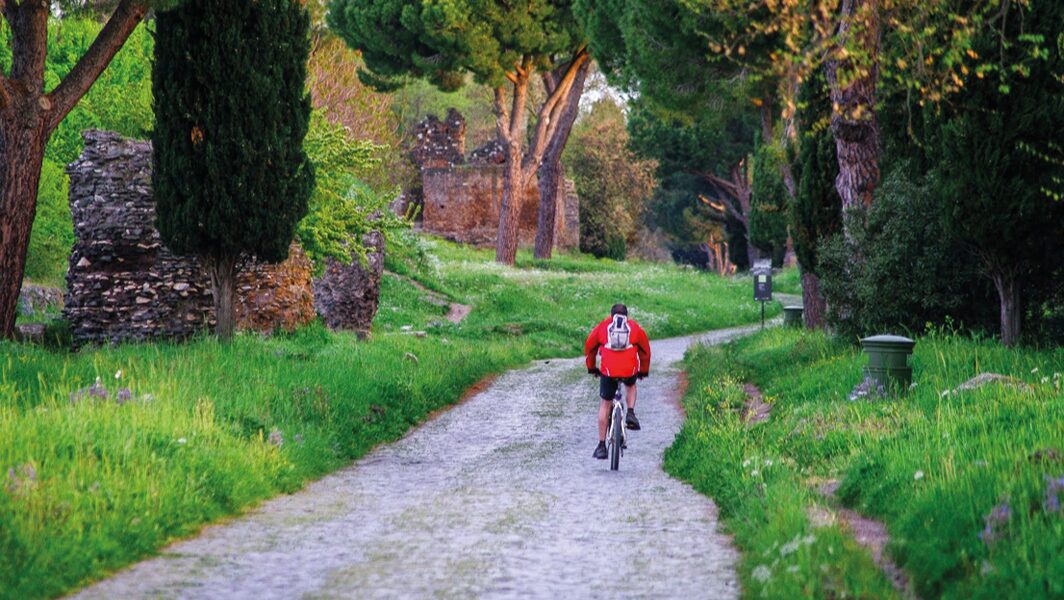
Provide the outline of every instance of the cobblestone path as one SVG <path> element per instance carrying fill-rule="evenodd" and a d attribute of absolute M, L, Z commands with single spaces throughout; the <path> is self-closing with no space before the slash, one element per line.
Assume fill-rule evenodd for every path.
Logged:
<path fill-rule="evenodd" d="M 714 344 L 752 330 L 744 328 L 655 342 L 652 376 L 640 383 L 637 411 L 644 429 L 631 433 L 619 473 L 608 471 L 608 462 L 590 458 L 596 439 L 597 383 L 576 359 L 541 361 L 501 376 L 487 389 L 417 429 L 398 442 L 380 448 L 350 466 L 313 483 L 300 492 L 268 501 L 246 515 L 205 529 L 199 536 L 167 547 L 158 555 L 78 593 L 77 598 L 494 598 L 737 598 L 734 548 L 718 531 L 713 502 L 661 471 L 662 454 L 682 424 L 675 403 L 679 381 L 677 363 L 688 345 L 698 339 Z"/>

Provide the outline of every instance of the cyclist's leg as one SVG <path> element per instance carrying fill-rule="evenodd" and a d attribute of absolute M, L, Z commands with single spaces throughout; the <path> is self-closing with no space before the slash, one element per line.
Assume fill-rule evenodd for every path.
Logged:
<path fill-rule="evenodd" d="M 599 441 L 605 441 L 608 427 L 608 423 L 610 416 L 612 405 L 612 400 L 601 399 L 598 415 L 598 425 Z"/>
<path fill-rule="evenodd" d="M 625 383 L 626 393 L 626 403 L 629 410 L 635 409 L 635 405 L 637 396 L 637 386 L 635 382 L 629 384 Z"/>
<path fill-rule="evenodd" d="M 619 380 L 603 374 L 600 378 L 600 386 L 599 395 L 601 400 L 598 417 L 599 433 L 600 442 L 605 440 L 612 406 L 612 400 L 617 390 L 619 384 Z"/>

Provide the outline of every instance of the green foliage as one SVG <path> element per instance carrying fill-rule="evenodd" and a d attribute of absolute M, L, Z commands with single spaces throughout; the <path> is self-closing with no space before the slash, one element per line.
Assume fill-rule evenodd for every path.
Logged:
<path fill-rule="evenodd" d="M 61 287 L 67 267 L 67 260 L 74 241 L 73 229 L 68 199 L 68 179 L 62 167 L 46 158 L 43 163 L 41 177 L 39 185 L 36 212 L 28 250 L 25 274 L 25 278 L 38 282 Z"/>
<path fill-rule="evenodd" d="M 46 157 L 62 167 L 76 159 L 83 147 L 81 131 L 91 128 L 111 130 L 129 137 L 144 139 L 152 128 L 151 58 L 153 50 L 153 39 L 149 26 L 139 25 L 98 79 L 53 133 L 46 148 Z M 55 88 L 87 50 L 102 28 L 101 24 L 93 20 L 81 18 L 52 19 L 48 26 L 48 42 L 45 71 L 45 88 L 49 91 Z M 6 24 L 0 28 L 0 68 L 9 73 L 11 58 L 11 30 Z"/>
<path fill-rule="evenodd" d="M 730 168 L 747 157 L 753 149 L 754 133 L 756 129 L 756 114 L 747 107 L 729 103 L 715 110 L 708 110 L 693 116 L 663 109 L 644 101 L 636 101 L 632 106 L 628 122 L 632 149 L 640 156 L 657 161 L 659 178 L 676 173 L 714 173 L 726 177 Z"/>
<path fill-rule="evenodd" d="M 136 139 L 145 139 L 149 135 L 153 125 L 151 77 L 151 61 L 154 43 L 152 31 L 144 24 L 137 27 L 103 73 L 54 132 L 47 147 L 46 156 L 64 166 L 76 159 L 83 147 L 81 131 L 92 128 L 111 130 Z M 48 71 L 46 75 L 46 88 L 57 85 L 87 50 L 100 31 L 101 25 L 93 20 L 65 19 L 50 23 Z"/>
<path fill-rule="evenodd" d="M 834 184 L 838 171 L 836 143 L 827 126 L 831 108 L 826 82 L 820 77 L 805 83 L 801 94 L 801 110 L 799 118 L 803 128 L 800 141 L 798 189 L 790 210 L 790 223 L 797 257 L 803 272 L 819 274 L 819 246 L 822 240 L 841 231 L 841 202 Z"/>
<path fill-rule="evenodd" d="M 861 379 L 865 357 L 851 347 L 831 340 L 823 334 L 779 329 L 741 340 L 726 348 L 692 351 L 687 358 L 690 382 L 685 403 L 688 420 L 666 458 L 666 467 L 714 498 L 745 556 L 740 567 L 747 593 L 755 597 L 885 597 L 893 594 L 864 551 L 838 540 L 836 527 L 813 528 L 805 516 L 808 507 L 825 504 L 812 489 L 826 478 L 842 478 L 839 496 L 844 504 L 885 522 L 893 540 L 887 549 L 912 578 L 920 597 L 969 598 L 1053 598 L 1064 593 L 1058 576 L 1064 544 L 1064 519 L 1045 509 L 1047 477 L 1060 478 L 1060 462 L 1045 458 L 1047 449 L 1063 447 L 1064 434 L 1058 425 L 1064 415 L 1064 375 L 1054 375 L 1054 366 L 1064 364 L 1064 351 L 1009 351 L 990 341 L 934 332 L 918 340 L 913 358 L 915 387 L 902 400 L 848 401 L 849 392 Z M 754 427 L 743 427 L 730 407 L 742 401 L 741 382 L 754 381 L 773 407 L 770 420 Z M 994 384 L 967 392 L 948 393 L 978 372 L 1002 373 L 1026 382 L 1025 388 Z M 991 510 L 1004 501 L 1011 507 L 1011 517 L 994 527 L 995 540 L 984 542 L 979 538 Z M 797 552 L 784 556 L 779 549 L 799 535 L 816 537 L 806 550 L 803 536 Z M 771 569 L 772 577 L 762 582 L 750 575 L 760 563 Z M 831 538 L 834 552 L 825 557 L 820 542 Z M 803 551 L 820 555 L 814 560 L 803 558 Z M 792 574 L 785 565 L 798 565 Z"/>
<path fill-rule="evenodd" d="M 345 127 L 328 122 L 318 111 L 312 115 L 308 133 L 304 141 L 304 148 L 315 169 L 316 179 L 307 214 L 297 225 L 297 234 L 307 254 L 320 269 L 327 256 L 346 263 L 355 258 L 364 259 L 366 250 L 362 243 L 363 235 L 374 230 L 388 233 L 405 225 L 387 206 L 396 193 L 375 191 L 359 178 L 367 172 L 374 169 L 380 162 L 379 156 L 383 148 L 367 141 L 353 140 Z"/>
<path fill-rule="evenodd" d="M 756 321 L 759 313 L 746 284 L 671 266 L 630 261 L 622 264 L 572 254 L 538 262 L 522 251 L 516 269 L 496 265 L 490 252 L 419 238 L 389 256 L 389 269 L 413 278 L 451 300 L 475 306 L 463 324 L 440 323 L 445 309 L 425 301 L 425 292 L 406 279 L 386 274 L 372 341 L 360 343 L 353 335 L 332 333 L 317 324 L 288 335 L 238 335 L 230 345 L 203 338 L 186 344 L 139 344 L 62 354 L 0 341 L 0 472 L 5 476 L 0 505 L 0 597 L 29 598 L 56 596 L 155 552 L 168 541 L 194 533 L 207 522 L 240 512 L 268 497 L 298 490 L 304 483 L 348 464 L 382 442 L 394 441 L 433 412 L 456 402 L 467 388 L 484 377 L 535 359 L 578 354 L 589 329 L 621 298 L 654 338 Z M 109 397 L 102 399 L 81 392 L 99 377 Z M 428 331 L 421 339 L 400 330 L 406 324 Z M 130 401 L 116 402 L 121 389 L 129 389 Z M 35 472 L 33 480 L 25 475 L 28 464 Z"/>
<path fill-rule="evenodd" d="M 664 231 L 673 248 L 674 256 L 705 255 L 701 247 L 710 237 L 727 240 L 731 262 L 741 271 L 749 268 L 747 251 L 747 232 L 742 223 L 731 214 L 723 215 L 703 202 L 701 198 L 721 198 L 722 191 L 708 182 L 707 173 L 728 179 L 733 168 L 746 159 L 752 149 L 756 118 L 748 105 L 731 101 L 699 112 L 694 116 L 667 110 L 645 101 L 637 101 L 632 108 L 628 122 L 631 139 L 630 145 L 638 155 L 657 161 L 659 185 L 650 208 L 654 225 Z"/>
<path fill-rule="evenodd" d="M 751 244 L 771 255 L 773 267 L 782 267 L 786 249 L 788 217 L 788 196 L 780 173 L 779 158 L 774 147 L 766 144 L 761 146 L 756 150 L 752 164 L 751 205 L 751 213 L 749 219 L 749 237 Z"/>
<path fill-rule="evenodd" d="M 665 452 L 664 467 L 671 474 L 693 485 L 697 490 L 713 498 L 742 555 L 738 568 L 746 597 L 788 598 L 805 597 L 847 597 L 892 598 L 895 592 L 870 559 L 838 525 L 817 528 L 807 520 L 807 507 L 818 503 L 815 491 L 803 483 L 809 474 L 810 457 L 820 455 L 822 450 L 794 452 L 785 435 L 778 433 L 778 421 L 785 418 L 791 432 L 804 443 L 811 437 L 808 424 L 789 416 L 793 410 L 774 390 L 765 397 L 773 406 L 769 422 L 750 428 L 739 417 L 747 397 L 742 385 L 753 373 L 748 363 L 765 360 L 764 368 L 785 367 L 830 353 L 835 348 L 827 339 L 809 339 L 791 354 L 767 356 L 727 349 L 701 347 L 690 350 L 685 358 L 689 384 L 682 401 L 687 418 L 673 445 Z M 751 342 L 745 339 L 735 345 L 742 350 L 750 348 Z M 777 330 L 757 336 L 760 341 L 775 335 Z"/>
<path fill-rule="evenodd" d="M 654 188 L 654 162 L 638 159 L 628 148 L 628 134 L 625 128 L 625 120 L 620 108 L 610 100 L 604 99 L 595 103 L 589 113 L 574 127 L 562 161 L 569 175 L 573 178 L 580 201 L 580 247 L 582 251 L 601 257 L 624 260 L 629 247 L 634 246 L 640 229 L 645 225 L 643 216 L 647 202 Z"/>
<path fill-rule="evenodd" d="M 310 100 L 305 91 L 306 65 L 309 49 L 307 13 L 300 4 L 285 0 L 263 0 L 251 3 L 235 0 L 187 0 L 177 9 L 158 13 L 153 86 L 156 118 L 154 133 L 154 187 L 158 210 L 158 228 L 163 239 L 173 251 L 210 257 L 234 257 L 248 252 L 268 261 L 284 260 L 298 221 L 305 215 L 314 180 L 313 168 L 302 147 L 310 116 Z"/>
<path fill-rule="evenodd" d="M 851 215 L 851 240 L 839 233 L 821 243 L 818 266 L 824 295 L 828 305 L 828 320 L 844 338 L 855 339 L 862 336 L 888 332 L 918 333 L 929 323 L 942 324 L 948 319 L 976 328 L 984 325 L 994 306 L 987 299 L 988 287 L 969 262 L 957 237 L 948 226 L 943 205 L 931 192 L 927 183 L 921 183 L 907 169 L 899 168 L 885 179 L 865 220 L 863 210 Z M 860 261 L 853 260 L 854 256 L 865 257 Z"/>
<path fill-rule="evenodd" d="M 719 480 L 737 481 L 730 475 L 750 460 L 738 482 L 750 478 L 751 468 L 758 468 L 768 487 L 761 493 L 749 487 L 719 501 L 722 513 L 728 514 L 731 498 L 737 498 L 738 509 L 731 518 L 738 544 L 747 551 L 747 563 L 758 563 L 772 544 L 785 544 L 789 531 L 747 542 L 745 533 L 762 525 L 756 518 L 782 512 L 771 484 L 781 479 L 803 492 L 793 510 L 800 515 L 817 500 L 810 487 L 827 478 L 843 480 L 838 495 L 844 504 L 885 522 L 893 539 L 887 550 L 912 579 L 918 596 L 926 598 L 1056 598 L 1064 594 L 1060 579 L 1064 519 L 1046 508 L 1048 478 L 1061 478 L 1060 462 L 1045 457 L 1064 443 L 1060 422 L 1064 415 L 1064 373 L 1054 373 L 1055 366 L 1064 364 L 1064 350 L 1037 351 L 1004 349 L 990 341 L 934 331 L 918 340 L 912 360 L 915 386 L 902 400 L 848 401 L 850 390 L 861 381 L 865 357 L 847 345 L 835 343 L 823 334 L 778 330 L 745 339 L 724 350 L 708 350 L 688 355 L 688 368 L 699 375 L 688 388 L 687 423 L 679 438 L 687 447 L 683 451 L 720 466 L 727 474 Z M 731 438 L 720 438 L 734 416 L 723 411 L 698 410 L 698 396 L 726 394 L 720 379 L 756 382 L 772 404 L 772 417 L 759 427 L 736 429 Z M 979 372 L 997 372 L 1027 383 L 1024 387 L 994 384 L 968 391 L 950 391 Z M 1008 503 L 1012 515 L 994 524 L 992 539 L 981 539 L 989 514 L 1002 503 Z M 768 589 L 768 595 L 808 596 L 794 587 Z M 812 585 L 817 572 L 801 567 L 796 580 Z M 860 595 L 858 587 L 843 587 L 835 596 Z M 837 562 L 851 561 L 850 556 L 836 552 Z M 720 482 L 705 489 L 714 496 Z M 770 581 L 775 586 L 786 583 L 786 577 Z M 702 473 L 680 464 L 686 473 Z M 761 467 L 765 456 L 775 464 Z"/>
<path fill-rule="evenodd" d="M 1064 46 L 1048 47 L 1036 58 L 1031 59 L 1025 40 L 1034 35 L 1042 39 L 1060 35 L 1060 24 L 1064 19 L 1064 5 L 1046 1 L 1032 2 L 1025 22 L 1008 24 L 1008 42 L 1001 49 L 999 37 L 986 35 L 974 44 L 978 53 L 1002 52 L 1007 62 L 1022 66 L 1004 77 L 974 81 L 957 97 L 958 108 L 935 121 L 930 151 L 940 158 L 933 169 L 950 227 L 969 245 L 987 273 L 997 281 L 1014 279 L 1021 288 L 1021 303 L 1039 304 L 1047 290 L 1039 282 L 1061 271 L 1059 258 L 1064 251 L 1064 203 L 1047 198 L 1045 191 L 1064 179 L 1064 165 L 1035 160 L 1023 149 L 1051 149 L 1058 146 L 1064 126 Z M 1012 91 L 1006 97 L 996 87 L 1004 82 Z"/>
<path fill-rule="evenodd" d="M 524 3 L 502 3 L 486 0 L 468 0 L 463 2 L 386 0 L 332 0 L 328 17 L 330 26 L 353 48 L 361 48 L 367 67 L 360 74 L 364 82 L 383 90 L 400 86 L 407 77 L 422 78 L 445 90 L 453 90 L 463 85 L 465 73 L 472 73 L 477 83 L 499 88 L 507 84 L 506 75 L 528 58 L 541 70 L 549 67 L 557 55 L 565 54 L 564 59 L 581 44 L 583 37 L 573 17 L 569 1 L 540 1 Z"/>

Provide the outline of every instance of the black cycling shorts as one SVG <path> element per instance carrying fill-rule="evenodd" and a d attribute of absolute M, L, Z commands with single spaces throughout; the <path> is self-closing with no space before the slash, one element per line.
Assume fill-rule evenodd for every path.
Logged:
<path fill-rule="evenodd" d="M 603 375 L 600 378 L 600 398 L 608 401 L 612 401 L 618 389 L 620 382 L 630 386 L 636 384 L 637 379 L 636 375 L 626 378 L 616 378 Z"/>

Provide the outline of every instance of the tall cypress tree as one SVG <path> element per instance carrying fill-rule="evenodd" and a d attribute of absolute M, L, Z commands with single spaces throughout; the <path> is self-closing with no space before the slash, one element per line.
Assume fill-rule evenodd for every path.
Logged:
<path fill-rule="evenodd" d="M 841 203 L 835 184 L 838 168 L 836 144 L 828 125 L 831 114 L 831 101 L 826 81 L 820 72 L 802 85 L 799 98 L 801 133 L 799 160 L 799 183 L 797 193 L 791 207 L 791 222 L 796 252 L 801 270 L 805 325 L 810 328 L 823 328 L 826 303 L 821 289 L 818 261 L 821 240 L 842 230 Z"/>
<path fill-rule="evenodd" d="M 157 224 L 163 240 L 174 252 L 200 256 L 211 278 L 219 337 L 230 339 L 234 325 L 233 311 L 236 273 L 242 258 L 253 255 L 264 261 L 284 261 L 297 224 L 306 213 L 314 182 L 312 166 L 302 147 L 308 129 L 311 105 L 305 88 L 309 17 L 301 4 L 292 0 L 188 0 L 175 9 L 158 13 L 153 80 L 156 120 L 152 137 L 154 146 L 154 187 L 158 213 Z"/>

